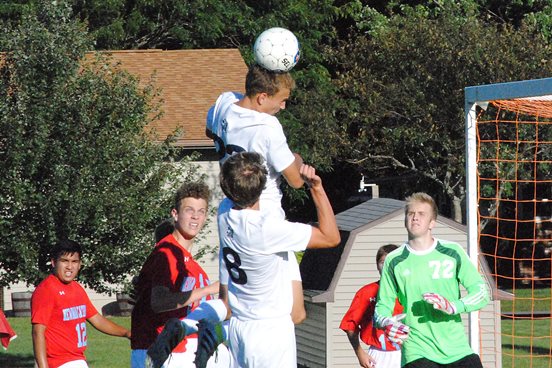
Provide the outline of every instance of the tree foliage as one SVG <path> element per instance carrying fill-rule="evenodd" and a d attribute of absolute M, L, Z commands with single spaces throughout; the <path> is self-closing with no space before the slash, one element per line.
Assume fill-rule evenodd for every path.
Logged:
<path fill-rule="evenodd" d="M 461 220 L 460 204 L 465 195 L 464 150 L 464 87 L 474 85 L 536 78 L 549 76 L 552 70 L 551 48 L 546 41 L 536 38 L 533 30 L 523 27 L 518 29 L 505 25 L 499 26 L 484 23 L 474 14 L 466 13 L 467 9 L 448 5 L 439 11 L 432 10 L 430 15 L 425 8 L 403 8 L 403 14 L 387 18 L 373 17 L 377 21 L 371 29 L 341 43 L 340 47 L 329 51 L 335 63 L 337 95 L 328 97 L 338 108 L 327 107 L 335 117 L 330 129 L 302 131 L 302 136 L 310 137 L 303 143 L 312 147 L 325 139 L 337 146 L 330 150 L 337 155 L 332 158 L 356 165 L 359 171 L 369 176 L 407 176 L 411 178 L 404 188 L 405 192 L 431 188 L 445 199 L 454 210 L 454 218 Z"/>
<path fill-rule="evenodd" d="M 4 25 L 0 42 L 3 58 L 0 67 L 0 169 L 3 174 L 0 179 L 0 231 L 4 238 L 0 245 L 0 286 L 21 280 L 35 285 L 48 271 L 48 252 L 58 239 L 71 238 L 81 243 L 85 253 L 81 280 L 98 291 L 110 290 L 109 285 L 120 284 L 130 272 L 136 271 L 151 248 L 153 228 L 166 216 L 176 172 L 173 165 L 166 159 L 170 157 L 170 146 L 155 144 L 143 129 L 158 113 L 151 101 L 157 92 L 152 86 L 140 88 L 137 80 L 124 72 L 110 66 L 109 60 L 89 56 L 84 63 L 85 52 L 91 48 L 91 42 L 82 24 L 72 20 L 70 8 L 63 3 L 45 3 L 35 13 L 24 17 L 16 28 Z"/>
<path fill-rule="evenodd" d="M 140 0 L 136 1 L 118 0 L 107 2 L 90 2 L 74 0 L 74 12 L 88 24 L 91 34 L 95 37 L 97 49 L 117 49 L 152 48 L 173 49 L 238 47 L 246 50 L 250 47 L 255 36 L 266 28 L 274 26 L 283 26 L 300 32 L 306 42 L 307 49 L 311 47 L 310 39 L 318 40 L 333 30 L 328 25 L 336 11 L 332 1 L 326 0 L 246 1 L 193 0 L 174 0 L 160 1 Z"/>
<path fill-rule="evenodd" d="M 219 0 L 153 0 L 93 2 L 70 0 L 75 16 L 85 24 L 96 49 L 126 49 L 151 48 L 174 49 L 239 47 L 247 63 L 252 61 L 251 47 L 256 35 L 270 26 L 281 26 L 294 30 L 301 42 L 301 60 L 293 72 L 298 84 L 285 111 L 279 114 L 292 148 L 322 171 L 335 173 L 324 178 L 337 210 L 345 209 L 347 197 L 356 191 L 361 173 L 382 183 L 390 177 L 393 184 L 382 190 L 383 195 L 401 198 L 414 190 L 424 189 L 436 196 L 447 214 L 459 219 L 464 191 L 463 88 L 470 85 L 550 76 L 551 2 L 547 0 L 523 1 L 469 0 L 460 2 L 452 0 L 375 2 L 360 0 L 285 0 L 281 1 Z M 5 1 L 0 7 L 1 17 L 15 21 L 38 5 L 40 1 Z M 303 203 L 293 197 L 286 207 L 290 216 L 303 212 Z"/>

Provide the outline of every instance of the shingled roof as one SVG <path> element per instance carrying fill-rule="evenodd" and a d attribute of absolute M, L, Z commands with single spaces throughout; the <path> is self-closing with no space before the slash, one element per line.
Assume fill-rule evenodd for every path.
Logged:
<path fill-rule="evenodd" d="M 148 82 L 154 74 L 155 85 L 161 89 L 161 97 L 164 102 L 162 107 L 163 117 L 150 125 L 159 135 L 160 140 L 164 139 L 178 127 L 183 127 L 184 133 L 177 141 L 175 145 L 193 148 L 204 148 L 213 146 L 213 141 L 205 136 L 205 120 L 208 109 L 213 104 L 220 93 L 227 91 L 244 91 L 245 79 L 247 67 L 238 49 L 218 49 L 174 50 L 168 51 L 154 49 L 144 50 L 105 51 L 116 62 L 120 62 L 121 68 L 136 76 L 144 83 Z"/>
<path fill-rule="evenodd" d="M 341 231 L 351 231 L 368 224 L 373 221 L 404 207 L 405 205 L 404 201 L 401 201 L 389 198 L 373 198 L 336 215 L 336 221 L 338 226 Z"/>
<path fill-rule="evenodd" d="M 367 228 L 376 224 L 387 216 L 403 210 L 405 202 L 389 198 L 373 198 L 336 215 L 336 220 L 341 236 L 341 242 L 337 247 L 328 249 L 317 249 L 315 250 L 307 249 L 300 264 L 304 290 L 327 290 L 340 263 L 340 260 L 346 246 L 353 246 L 348 241 L 353 232 L 363 230 L 360 228 Z"/>

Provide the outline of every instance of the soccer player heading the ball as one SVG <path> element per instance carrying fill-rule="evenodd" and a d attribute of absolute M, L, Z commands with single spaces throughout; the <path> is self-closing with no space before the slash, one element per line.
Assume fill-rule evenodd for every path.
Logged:
<path fill-rule="evenodd" d="M 221 164 L 230 156 L 239 152 L 257 152 L 263 157 L 268 173 L 266 186 L 261 195 L 260 200 L 261 211 L 279 219 L 285 219 L 285 213 L 281 206 L 282 192 L 280 188 L 281 176 L 285 178 L 286 182 L 294 188 L 300 188 L 305 184 L 299 172 L 302 162 L 301 157 L 290 150 L 281 124 L 275 115 L 286 107 L 286 103 L 295 84 L 291 74 L 271 72 L 255 64 L 250 67 L 246 77 L 245 96 L 232 92 L 227 92 L 220 95 L 213 107 L 209 110 L 206 128 L 207 135 L 214 140 Z M 293 285 L 294 305 L 292 315 L 294 323 L 301 323 L 306 317 L 303 300 L 303 292 L 299 267 L 293 252 L 289 252 L 288 259 L 290 281 Z M 226 199 L 219 205 L 224 208 Z"/>
<path fill-rule="evenodd" d="M 489 294 L 484 280 L 461 246 L 456 243 L 432 237 L 432 228 L 436 225 L 437 207 L 433 198 L 425 193 L 415 193 L 406 199 L 405 216 L 405 224 L 408 235 L 408 241 L 398 249 L 389 254 L 384 263 L 375 313 L 375 320 L 378 327 L 384 328 L 390 340 L 402 344 L 402 366 L 409 368 L 428 368 L 449 367 L 482 368 L 481 359 L 473 351 L 469 345 L 460 313 L 476 311 L 484 307 L 489 301 Z M 392 316 L 396 297 L 404 308 L 405 318 L 401 321 Z M 462 298 L 460 294 L 460 283 L 467 291 L 467 295 Z"/>

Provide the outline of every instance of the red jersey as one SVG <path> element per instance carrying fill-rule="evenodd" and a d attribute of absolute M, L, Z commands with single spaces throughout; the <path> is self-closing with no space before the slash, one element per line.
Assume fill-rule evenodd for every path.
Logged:
<path fill-rule="evenodd" d="M 400 347 L 388 340 L 383 329 L 377 329 L 373 327 L 373 320 L 379 286 L 379 281 L 366 285 L 358 290 L 354 297 L 348 310 L 341 321 L 340 328 L 345 331 L 349 331 L 360 330 L 359 337 L 365 343 L 378 349 L 391 351 L 400 350 Z M 396 300 L 393 315 L 402 313 L 403 307 Z"/>
<path fill-rule="evenodd" d="M 140 272 L 136 289 L 137 300 L 132 312 L 131 321 L 131 349 L 148 349 L 162 330 L 164 325 L 169 318 L 175 318 L 184 319 L 201 301 L 195 302 L 192 306 L 155 314 L 151 307 L 151 293 L 153 286 L 166 286 L 171 292 L 188 291 L 209 286 L 209 280 L 207 275 L 200 265 L 195 261 L 187 250 L 179 244 L 172 234 L 169 234 L 158 243 L 146 260 Z M 191 334 L 172 351 L 177 352 L 184 352 L 187 338 L 197 338 L 197 334 Z M 210 300 L 213 296 L 208 296 L 204 300 Z"/>
<path fill-rule="evenodd" d="M 31 301 L 31 323 L 36 324 L 41 324 L 46 326 L 45 334 L 47 357 L 49 368 L 55 368 L 70 361 L 79 360 L 85 360 L 84 352 L 87 346 L 87 327 L 86 320 L 94 316 L 98 313 L 81 285 L 75 281 L 66 284 L 62 282 L 54 275 L 50 275 L 40 283 L 33 293 Z"/>

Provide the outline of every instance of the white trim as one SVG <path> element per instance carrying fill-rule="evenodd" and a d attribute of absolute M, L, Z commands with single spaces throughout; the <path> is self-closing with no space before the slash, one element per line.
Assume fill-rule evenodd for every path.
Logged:
<path fill-rule="evenodd" d="M 478 267 L 478 207 L 477 194 L 478 190 L 477 185 L 477 162 L 476 119 L 476 103 L 472 103 L 470 106 L 466 106 L 466 152 L 467 156 L 466 161 L 466 170 L 467 176 L 466 180 L 467 194 L 467 251 L 470 259 L 475 266 Z M 475 353 L 480 353 L 480 339 L 479 316 L 479 310 L 468 314 L 470 344 Z"/>

